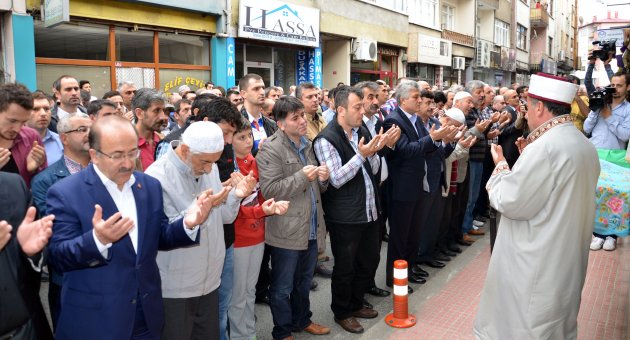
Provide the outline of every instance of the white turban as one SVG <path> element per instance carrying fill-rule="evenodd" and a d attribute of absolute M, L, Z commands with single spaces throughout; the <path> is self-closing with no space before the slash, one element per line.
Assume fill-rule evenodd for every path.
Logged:
<path fill-rule="evenodd" d="M 465 91 L 460 91 L 455 94 L 453 101 L 456 102 L 463 99 L 467 97 L 472 97 L 471 94 Z"/>
<path fill-rule="evenodd" d="M 462 124 L 465 124 L 465 116 L 461 110 L 457 108 L 451 108 L 445 112 L 445 115 L 450 118 Z"/>
<path fill-rule="evenodd" d="M 182 143 L 187 145 L 193 153 L 215 153 L 223 151 L 224 147 L 223 131 L 217 124 L 207 121 L 199 121 L 191 124 L 184 132 L 181 137 Z"/>

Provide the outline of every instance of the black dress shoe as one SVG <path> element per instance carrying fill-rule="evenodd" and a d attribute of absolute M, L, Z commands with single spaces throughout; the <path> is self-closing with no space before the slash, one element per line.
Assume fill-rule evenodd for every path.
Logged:
<path fill-rule="evenodd" d="M 368 294 L 379 297 L 386 297 L 390 295 L 390 292 L 375 286 L 373 287 L 371 287 L 367 292 Z"/>
<path fill-rule="evenodd" d="M 441 253 L 445 255 L 450 257 L 454 257 L 457 256 L 457 253 L 449 250 L 442 250 Z"/>
<path fill-rule="evenodd" d="M 384 242 L 388 242 L 389 240 L 389 234 L 387 233 L 385 233 L 382 238 L 383 243 Z"/>
<path fill-rule="evenodd" d="M 332 270 L 331 270 L 327 268 L 322 264 L 320 263 L 321 264 L 317 264 L 315 268 L 315 274 L 317 274 L 323 277 L 327 278 L 331 278 L 332 274 Z"/>
<path fill-rule="evenodd" d="M 463 240 L 464 239 L 460 239 L 456 241 L 457 243 L 458 244 L 462 246 L 466 246 L 466 247 L 471 245 L 472 244 L 468 242 Z"/>
<path fill-rule="evenodd" d="M 428 266 L 434 268 L 442 268 L 446 265 L 444 263 L 434 260 L 430 260 L 432 261 L 426 261 L 422 263 Z"/>
<path fill-rule="evenodd" d="M 315 289 L 319 286 L 318 285 L 317 281 L 313 280 L 312 279 L 310 290 L 312 291 L 317 290 Z"/>
<path fill-rule="evenodd" d="M 418 275 L 413 274 L 409 276 L 408 281 L 412 283 L 418 284 L 422 284 L 426 283 L 426 279 Z"/>
<path fill-rule="evenodd" d="M 460 253 L 462 253 L 462 249 L 456 246 L 456 245 L 452 245 L 447 247 L 448 250 L 459 254 Z"/>
<path fill-rule="evenodd" d="M 429 273 L 424 270 L 418 265 L 417 264 L 413 266 L 411 272 L 416 275 L 422 277 L 428 277 L 429 275 Z"/>
<path fill-rule="evenodd" d="M 450 257 L 444 255 L 438 254 L 436 254 L 433 258 L 434 260 L 443 262 L 447 262 L 451 260 Z"/>
<path fill-rule="evenodd" d="M 363 297 L 362 304 L 363 308 L 372 309 L 373 309 L 373 305 L 370 303 L 364 298 Z"/>

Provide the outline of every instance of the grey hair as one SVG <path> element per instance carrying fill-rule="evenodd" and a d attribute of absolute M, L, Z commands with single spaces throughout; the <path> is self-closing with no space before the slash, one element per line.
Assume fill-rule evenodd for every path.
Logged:
<path fill-rule="evenodd" d="M 397 87 L 395 91 L 395 96 L 396 100 L 400 105 L 401 99 L 407 99 L 409 98 L 412 91 L 416 91 L 420 92 L 420 90 L 419 85 L 414 81 L 410 81 L 412 82 L 401 82 Z"/>
<path fill-rule="evenodd" d="M 300 83 L 296 88 L 295 93 L 295 97 L 299 99 L 302 99 L 302 92 L 306 89 L 317 89 L 317 88 L 313 83 L 307 82 L 303 82 L 305 83 Z"/>
<path fill-rule="evenodd" d="M 119 91 L 121 90 L 123 86 L 127 85 L 128 86 L 135 86 L 135 83 L 131 81 L 123 81 L 119 83 L 117 89 Z"/>
<path fill-rule="evenodd" d="M 354 85 L 355 88 L 361 90 L 361 91 L 365 88 L 367 88 L 373 91 L 377 92 L 379 89 L 379 85 L 377 82 L 371 81 L 362 81 L 364 82 L 360 82 Z"/>
<path fill-rule="evenodd" d="M 82 112 L 80 112 L 73 114 L 64 116 L 58 121 L 57 126 L 57 131 L 60 135 L 61 134 L 65 133 L 73 129 L 72 128 L 70 122 L 71 119 L 76 117 L 79 118 L 88 118 L 90 117 L 86 114 Z"/>
<path fill-rule="evenodd" d="M 459 91 L 463 91 L 466 89 L 461 85 L 457 84 L 453 84 L 448 90 L 454 93 L 461 92 Z"/>
<path fill-rule="evenodd" d="M 132 108 L 134 109 L 139 108 L 143 110 L 147 110 L 153 103 L 160 103 L 164 104 L 166 100 L 165 101 L 164 92 L 160 91 L 150 88 L 142 88 L 137 91 L 135 95 L 132 99 Z"/>
<path fill-rule="evenodd" d="M 483 89 L 486 84 L 483 82 L 479 80 L 472 80 L 468 82 L 467 81 L 465 88 L 465 89 L 468 93 L 472 94 L 475 89 L 481 88 Z"/>

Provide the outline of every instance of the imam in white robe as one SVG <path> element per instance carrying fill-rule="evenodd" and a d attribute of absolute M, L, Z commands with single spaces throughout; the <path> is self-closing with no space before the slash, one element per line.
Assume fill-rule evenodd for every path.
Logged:
<path fill-rule="evenodd" d="M 528 339 L 575 339 L 577 335 L 577 319 L 586 272 L 595 211 L 595 191 L 600 169 L 596 150 L 586 137 L 576 129 L 567 114 L 549 120 L 531 133 L 528 139 L 529 143 L 511 171 L 505 161 L 498 164 L 486 186 L 489 193 L 490 204 L 502 215 L 495 244 L 474 325 L 474 336 L 479 339 Z"/>

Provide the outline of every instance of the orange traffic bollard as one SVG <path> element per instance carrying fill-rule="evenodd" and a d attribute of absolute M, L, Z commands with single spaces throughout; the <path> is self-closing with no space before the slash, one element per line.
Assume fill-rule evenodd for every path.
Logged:
<path fill-rule="evenodd" d="M 408 328 L 413 326 L 416 324 L 416 320 L 415 316 L 408 313 L 408 263 L 404 260 L 397 260 L 394 262 L 393 277 L 393 302 L 394 308 L 393 313 L 388 314 L 385 319 L 385 322 L 390 326 L 398 328 Z"/>

